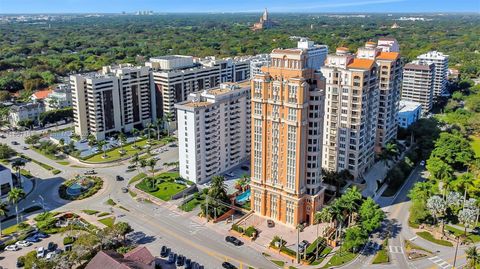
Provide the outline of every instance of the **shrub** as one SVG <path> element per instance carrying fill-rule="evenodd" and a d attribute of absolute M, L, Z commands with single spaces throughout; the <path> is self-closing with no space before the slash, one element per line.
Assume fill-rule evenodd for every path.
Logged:
<path fill-rule="evenodd" d="M 64 237 L 63 240 L 63 245 L 67 245 L 72 244 L 74 243 L 76 239 L 74 237 L 68 236 L 66 237 Z"/>
<path fill-rule="evenodd" d="M 245 235 L 247 235 L 249 237 L 256 237 L 257 233 L 257 231 L 253 226 L 249 226 L 245 231 Z"/>

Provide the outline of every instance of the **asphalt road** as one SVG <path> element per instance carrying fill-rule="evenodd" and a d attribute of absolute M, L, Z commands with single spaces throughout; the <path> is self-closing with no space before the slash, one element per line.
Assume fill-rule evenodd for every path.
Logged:
<path fill-rule="evenodd" d="M 162 245 L 166 245 L 174 251 L 202 264 L 207 268 L 221 268 L 222 261 L 228 261 L 240 268 L 277 268 L 273 264 L 265 259 L 261 253 L 246 245 L 238 247 L 226 243 L 224 239 L 225 235 L 172 211 L 165 207 L 147 203 L 141 203 L 133 200 L 129 194 L 121 192 L 121 188 L 127 185 L 128 179 L 136 175 L 135 171 L 127 173 L 125 168 L 131 164 L 127 161 L 106 167 L 95 167 L 97 174 L 105 180 L 104 188 L 95 195 L 89 198 L 74 202 L 62 200 L 58 195 L 58 186 L 65 180 L 92 168 L 80 168 L 62 165 L 32 150 L 23 150 L 24 143 L 21 135 L 10 135 L 5 139 L 1 139 L 1 143 L 6 143 L 16 150 L 62 171 L 62 173 L 54 176 L 48 171 L 38 166 L 32 164 L 30 169 L 33 175 L 38 177 L 35 188 L 29 196 L 20 202 L 19 208 L 25 208 L 35 204 L 42 204 L 39 194 L 44 198 L 44 205 L 47 210 L 64 211 L 79 211 L 83 209 L 90 209 L 108 212 L 112 208 L 104 203 L 111 198 L 130 210 L 129 212 L 116 208 L 113 209 L 118 220 L 128 222 L 136 230 L 135 237 L 139 237 L 139 243 L 146 244 L 154 255 L 158 255 Z M 178 147 L 165 146 L 168 151 L 157 155 L 160 159 L 157 169 L 165 162 L 178 161 Z M 122 182 L 115 181 L 116 175 L 123 175 L 126 180 Z M 15 223 L 12 220 L 3 224 L 3 228 Z M 20 145 L 11 145 L 11 141 L 18 141 Z"/>

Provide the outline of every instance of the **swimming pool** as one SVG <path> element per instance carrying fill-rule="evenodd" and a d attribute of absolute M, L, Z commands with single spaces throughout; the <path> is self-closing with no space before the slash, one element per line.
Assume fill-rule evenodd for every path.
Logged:
<path fill-rule="evenodd" d="M 249 188 L 248 190 L 242 193 L 235 198 L 236 202 L 239 203 L 243 203 L 250 200 L 251 191 Z"/>

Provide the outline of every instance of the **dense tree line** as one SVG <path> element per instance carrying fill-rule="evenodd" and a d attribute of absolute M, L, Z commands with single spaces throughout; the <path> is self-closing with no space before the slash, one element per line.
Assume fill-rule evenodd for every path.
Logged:
<path fill-rule="evenodd" d="M 52 21 L 47 24 L 13 23 L 0 24 L 0 31 L 3 35 L 0 41 L 0 90 L 18 91 L 22 89 L 33 90 L 53 84 L 57 76 L 63 76 L 70 73 L 98 69 L 107 64 L 125 62 L 141 64 L 147 57 L 170 54 L 185 54 L 199 56 L 213 55 L 222 57 L 266 53 L 277 47 L 290 47 L 295 45 L 295 40 L 289 40 L 289 36 L 307 36 L 319 43 L 327 44 L 332 49 L 340 45 L 348 47 L 353 50 L 362 45 L 365 41 L 383 36 L 395 36 L 400 42 L 402 53 L 408 61 L 420 54 L 432 49 L 437 49 L 451 55 L 451 66 L 457 66 L 466 77 L 477 77 L 480 73 L 480 54 L 476 53 L 480 39 L 480 28 L 479 17 L 474 15 L 446 15 L 442 16 L 422 15 L 433 21 L 415 22 L 401 21 L 399 29 L 390 29 L 396 16 L 378 15 L 370 15 L 366 18 L 336 18 L 321 14 L 273 14 L 272 18 L 278 23 L 278 27 L 266 31 L 252 32 L 249 28 L 252 23 L 258 20 L 260 14 L 171 14 L 151 16 L 125 16 L 107 15 L 103 17 L 74 17 L 66 21 Z"/>

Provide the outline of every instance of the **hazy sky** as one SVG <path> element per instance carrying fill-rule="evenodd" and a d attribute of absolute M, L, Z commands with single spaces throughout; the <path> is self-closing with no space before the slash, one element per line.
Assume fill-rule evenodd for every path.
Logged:
<path fill-rule="evenodd" d="M 71 13 L 100 12 L 104 13 L 133 12 L 139 10 L 151 10 L 156 12 L 257 12 L 266 7 L 273 12 L 475 12 L 480 13 L 480 0 L 308 0 L 210 0 L 0 0 L 0 13 Z"/>

